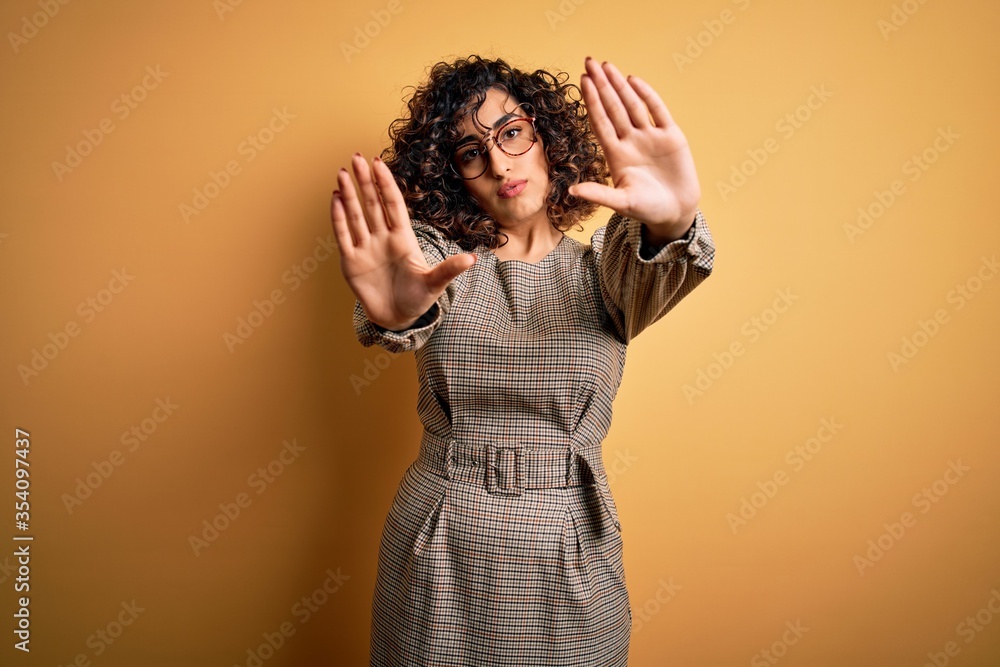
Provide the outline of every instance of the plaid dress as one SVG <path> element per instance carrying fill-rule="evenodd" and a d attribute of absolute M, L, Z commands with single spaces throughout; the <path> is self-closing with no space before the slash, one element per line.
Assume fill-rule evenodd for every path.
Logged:
<path fill-rule="evenodd" d="M 379 345 L 394 354 L 414 350 L 419 383 L 417 411 L 424 427 L 418 458 L 405 471 L 382 532 L 372 613 L 371 666 L 495 667 L 626 666 L 632 620 L 622 558 L 621 526 L 603 465 L 601 445 L 611 425 L 612 403 L 622 378 L 628 341 L 668 312 L 712 272 L 715 246 L 701 210 L 686 236 L 661 247 L 649 247 L 641 240 L 641 223 L 616 213 L 583 244 L 568 235 L 540 262 L 502 261 L 480 245 L 475 265 L 457 277 L 425 315 L 406 331 L 393 332 L 372 324 L 356 300 L 353 327 L 362 346 Z M 411 224 L 430 266 L 464 250 L 433 227 L 416 221 Z"/>

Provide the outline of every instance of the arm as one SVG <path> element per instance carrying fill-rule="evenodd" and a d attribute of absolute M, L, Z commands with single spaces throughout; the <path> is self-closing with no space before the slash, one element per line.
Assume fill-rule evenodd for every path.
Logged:
<path fill-rule="evenodd" d="M 379 345 L 388 351 L 398 353 L 419 349 L 442 323 L 464 280 L 462 273 L 452 281 L 438 299 L 422 316 L 403 328 L 390 330 L 371 322 L 359 300 L 355 302 L 353 321 L 356 337 L 363 346 Z M 414 221 L 412 227 L 429 266 L 434 266 L 453 254 L 463 252 L 456 244 L 445 239 L 437 229 L 427 224 Z"/>
<path fill-rule="evenodd" d="M 698 209 L 694 219 L 684 235 L 661 246 L 650 245 L 642 238 L 644 224 L 616 213 L 607 224 L 593 235 L 592 243 L 603 302 L 611 325 L 619 339 L 626 344 L 643 330 L 661 318 L 710 275 L 714 265 L 715 245 L 703 214 Z"/>

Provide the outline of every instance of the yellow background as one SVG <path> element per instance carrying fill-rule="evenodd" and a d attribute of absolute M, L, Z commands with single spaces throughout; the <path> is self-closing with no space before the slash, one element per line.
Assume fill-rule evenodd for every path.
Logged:
<path fill-rule="evenodd" d="M 472 53 L 504 57 L 517 67 L 567 70 L 578 84 L 585 55 L 608 60 L 654 85 L 690 141 L 703 187 L 702 206 L 718 246 L 714 275 L 633 344 L 604 453 L 623 524 L 626 573 L 635 619 L 630 665 L 923 666 L 932 654 L 954 666 L 1000 665 L 1000 516 L 997 328 L 1000 280 L 983 262 L 1000 252 L 997 210 L 999 7 L 983 0 L 951 2 L 636 1 L 389 2 L 69 2 L 47 19 L 38 1 L 15 0 L 0 9 L 3 173 L 0 226 L 3 432 L 0 520 L 6 540 L 14 535 L 14 428 L 31 433 L 31 655 L 11 648 L 16 576 L 11 545 L 0 559 L 3 664 L 70 665 L 81 653 L 95 665 L 248 665 L 248 656 L 285 622 L 295 630 L 264 665 L 365 664 L 378 542 L 389 504 L 420 439 L 413 357 L 359 346 L 350 325 L 354 298 L 322 243 L 331 236 L 328 205 L 337 170 L 358 150 L 370 158 L 388 144 L 387 127 L 431 63 Z M 189 540 L 242 492 L 253 502 L 197 555 Z M 276 289 L 283 299 L 244 342 L 229 346 L 223 337 Z M 232 160 L 239 169 L 196 216 L 180 212 Z M 117 452 L 118 463 L 88 498 L 67 508 L 66 496 Z M 249 479 L 294 440 L 303 449 L 262 489 Z M 73 322 L 80 327 L 36 374 L 20 372 Z M 324 586 L 328 570 L 342 577 L 305 623 L 295 606 Z M 860 235 L 845 232 L 863 209 L 889 200 L 894 180 L 900 193 Z M 102 140 L 68 173 L 52 166 L 89 134 Z M 819 434 L 828 440 L 801 465 L 787 455 Z M 121 436 L 144 422 L 149 435 L 131 451 Z M 297 285 L 286 272 L 317 255 L 308 278 Z M 760 506 L 746 524 L 730 525 L 745 499 Z M 586 241 L 611 213 L 605 209 L 573 237 Z M 131 621 L 110 645 L 96 637 L 120 619 Z M 701 371 L 715 376 L 703 394 L 684 393 Z M 905 363 L 891 363 L 907 338 L 920 345 Z M 782 313 L 769 312 L 781 289 L 797 297 Z M 253 155 L 242 142 L 259 133 L 269 142 Z M 737 170 L 747 176 L 732 192 L 720 188 Z M 368 386 L 351 385 L 368 367 L 379 370 Z M 772 148 L 762 165 L 743 164 L 766 145 Z M 927 152 L 927 170 L 913 171 L 912 156 Z M 139 86 L 127 118 L 119 100 Z M 824 417 L 841 425 L 832 437 L 819 428 Z M 160 422 L 157 399 L 178 406 Z M 781 120 L 797 112 L 802 120 L 791 133 Z M 968 301 L 954 296 L 959 285 L 977 290 Z M 886 549 L 866 566 L 870 542 Z M 100 313 L 81 304 L 104 298 Z"/>

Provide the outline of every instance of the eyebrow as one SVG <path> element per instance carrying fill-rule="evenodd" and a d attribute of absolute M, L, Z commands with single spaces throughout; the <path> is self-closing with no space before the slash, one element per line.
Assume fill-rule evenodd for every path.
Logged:
<path fill-rule="evenodd" d="M 516 113 L 512 112 L 506 114 L 498 119 L 491 127 L 495 130 L 511 119 L 516 118 L 523 117 Z M 476 143 L 482 138 L 478 135 L 472 134 L 468 134 L 461 138 L 456 144 L 456 148 L 469 143 Z"/>

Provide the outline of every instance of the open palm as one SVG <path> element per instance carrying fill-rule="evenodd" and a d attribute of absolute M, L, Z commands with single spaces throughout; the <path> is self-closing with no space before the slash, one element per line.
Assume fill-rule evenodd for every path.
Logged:
<path fill-rule="evenodd" d="M 342 273 L 361 304 L 370 321 L 390 330 L 403 330 L 421 317 L 436 301 L 455 277 L 473 265 L 476 259 L 474 254 L 464 253 L 451 256 L 433 267 L 429 266 L 413 230 L 403 197 L 388 167 L 376 158 L 374 168 L 359 153 L 354 156 L 352 164 L 359 185 L 360 197 L 346 169 L 341 169 L 338 176 L 339 189 L 334 191 L 331 204 L 331 220 L 341 258 Z"/>
<path fill-rule="evenodd" d="M 576 184 L 570 188 L 570 194 L 608 207 L 621 214 L 668 232 L 675 228 L 687 229 L 694 217 L 701 191 L 693 159 L 686 137 L 673 120 L 664 102 L 649 84 L 635 76 L 625 78 L 612 63 L 599 64 L 588 56 L 585 65 L 587 72 L 581 78 L 581 88 L 593 130 L 603 149 L 615 187 L 591 182 Z"/>

